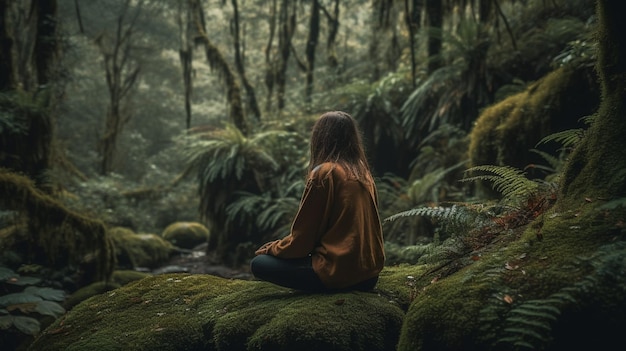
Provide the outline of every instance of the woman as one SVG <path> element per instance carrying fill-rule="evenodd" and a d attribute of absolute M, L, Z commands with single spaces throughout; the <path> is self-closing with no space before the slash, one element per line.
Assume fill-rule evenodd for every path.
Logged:
<path fill-rule="evenodd" d="M 323 113 L 313 127 L 310 143 L 310 159 L 306 185 L 296 217 L 293 221 L 290 234 L 282 239 L 266 243 L 255 252 L 257 256 L 251 261 L 251 271 L 256 278 L 297 290 L 320 292 L 344 290 L 372 290 L 376 284 L 385 259 L 384 253 L 382 228 L 378 210 L 378 201 L 376 187 L 367 162 L 360 134 L 355 121 L 349 114 L 339 111 Z"/>

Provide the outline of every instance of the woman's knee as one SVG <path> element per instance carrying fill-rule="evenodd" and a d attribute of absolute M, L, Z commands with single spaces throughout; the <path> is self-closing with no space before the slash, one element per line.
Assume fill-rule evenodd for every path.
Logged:
<path fill-rule="evenodd" d="M 263 273 L 263 272 L 267 272 L 269 268 L 273 265 L 273 261 L 274 257 L 270 255 L 256 255 L 250 262 L 250 267 L 252 274 L 256 276 Z"/>

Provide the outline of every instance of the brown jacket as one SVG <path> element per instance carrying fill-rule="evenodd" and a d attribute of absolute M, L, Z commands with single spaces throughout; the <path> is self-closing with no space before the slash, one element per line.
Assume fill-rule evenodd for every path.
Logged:
<path fill-rule="evenodd" d="M 316 168 L 307 183 L 298 212 L 292 224 L 291 233 L 282 239 L 267 243 L 257 250 L 255 254 L 268 254 L 283 258 L 301 258 L 311 254 L 313 268 L 323 283 L 329 288 L 344 288 L 377 276 L 383 267 L 385 258 L 384 253 L 382 229 L 378 209 L 378 202 L 375 184 L 366 185 L 354 179 L 349 179 L 343 168 L 335 163 L 324 163 Z"/>

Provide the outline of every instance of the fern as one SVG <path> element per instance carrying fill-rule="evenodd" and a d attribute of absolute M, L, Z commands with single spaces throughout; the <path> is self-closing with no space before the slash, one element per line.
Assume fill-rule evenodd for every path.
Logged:
<path fill-rule="evenodd" d="M 492 188 L 502 194 L 504 202 L 509 201 L 518 202 L 521 200 L 526 199 L 537 193 L 539 189 L 539 183 L 528 179 L 525 172 L 516 168 L 507 166 L 484 165 L 472 167 L 465 171 L 466 173 L 479 172 L 492 173 L 490 174 L 482 174 L 468 177 L 461 180 L 466 182 L 471 181 L 487 181 L 492 183 Z"/>
<path fill-rule="evenodd" d="M 572 129 L 554 133 L 547 136 L 541 139 L 537 144 L 538 145 L 547 143 L 553 141 L 561 144 L 565 147 L 572 147 L 578 144 L 585 134 L 585 130 L 581 128 L 576 129 Z"/>
<path fill-rule="evenodd" d="M 450 207 L 443 207 L 439 206 L 433 207 L 420 207 L 398 213 L 388 217 L 383 220 L 386 221 L 393 221 L 399 218 L 403 217 L 418 216 L 422 216 L 440 219 L 445 220 L 452 220 L 462 222 L 466 217 L 466 212 L 462 211 L 460 206 L 454 205 Z"/>
<path fill-rule="evenodd" d="M 260 195 L 244 192 L 237 192 L 237 200 L 233 201 L 226 209 L 227 219 L 230 222 L 241 222 L 245 221 L 254 222 L 259 229 L 263 231 L 270 231 L 276 233 L 281 233 L 288 229 L 291 219 L 296 213 L 299 203 L 299 199 L 294 196 L 288 197 L 272 198 L 268 192 Z"/>
<path fill-rule="evenodd" d="M 590 256 L 578 257 L 573 263 L 575 268 L 591 272 L 574 283 L 564 287 L 544 298 L 527 300 L 510 304 L 504 302 L 500 293 L 492 295 L 479 313 L 481 325 L 480 331 L 484 333 L 485 340 L 489 340 L 493 335 L 501 335 L 494 343 L 497 349 L 518 350 L 534 350 L 545 349 L 553 340 L 554 325 L 560 322 L 562 312 L 573 308 L 580 309 L 588 305 L 594 305 L 596 297 L 608 294 L 605 289 L 611 289 L 617 296 L 626 291 L 626 278 L 623 274 L 624 261 L 626 257 L 626 243 L 620 242 L 603 246 Z M 480 279 L 486 283 L 494 285 L 494 290 L 501 291 L 507 288 L 500 285 L 504 281 L 503 274 L 498 274 L 498 269 L 492 269 L 488 279 L 483 275 Z M 568 265 L 567 270 L 574 269 Z"/>

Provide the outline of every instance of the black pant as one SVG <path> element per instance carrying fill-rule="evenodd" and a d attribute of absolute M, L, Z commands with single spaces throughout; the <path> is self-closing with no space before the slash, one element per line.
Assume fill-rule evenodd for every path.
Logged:
<path fill-rule="evenodd" d="M 292 259 L 284 259 L 269 255 L 258 255 L 252 259 L 250 265 L 253 275 L 257 278 L 281 286 L 297 290 L 315 292 L 327 292 L 340 291 L 327 288 L 322 282 L 312 268 L 312 262 L 310 256 L 304 258 Z M 378 281 L 378 277 L 375 277 L 342 290 L 354 290 L 367 291 L 372 290 Z"/>

